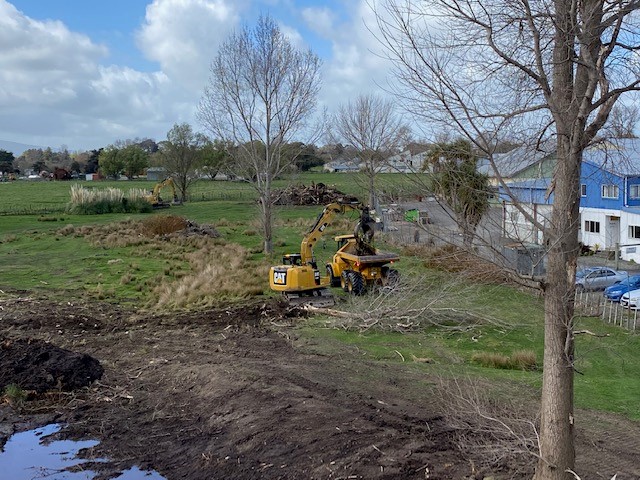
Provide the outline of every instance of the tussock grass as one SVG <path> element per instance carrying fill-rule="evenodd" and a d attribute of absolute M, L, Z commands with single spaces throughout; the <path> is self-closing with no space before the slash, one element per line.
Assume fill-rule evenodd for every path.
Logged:
<path fill-rule="evenodd" d="M 147 194 L 145 190 L 138 188 L 129 189 L 125 192 L 118 188 L 109 187 L 101 189 L 89 188 L 74 184 L 71 188 L 71 197 L 67 209 L 67 213 L 88 215 L 93 214 L 118 213 L 141 213 L 150 212 L 152 209 L 150 202 L 146 200 Z"/>
<path fill-rule="evenodd" d="M 175 309 L 191 307 L 205 307 L 214 306 L 227 301 L 262 294 L 266 287 L 269 265 L 265 263 L 258 264 L 249 261 L 250 251 L 238 245 L 224 245 L 207 242 L 197 250 L 185 256 L 191 268 L 190 272 L 173 282 L 165 282 L 154 290 L 157 300 L 152 307 L 166 309 Z"/>
<path fill-rule="evenodd" d="M 14 408 L 21 409 L 27 397 L 27 392 L 18 385 L 14 383 L 12 383 L 5 386 L 4 391 L 4 397 L 9 404 Z"/>
<path fill-rule="evenodd" d="M 142 227 L 143 231 L 147 236 L 162 235 L 166 235 L 183 230 L 187 227 L 187 220 L 184 218 L 179 216 L 165 215 L 156 215 L 142 221 Z"/>
<path fill-rule="evenodd" d="M 471 359 L 474 362 L 486 367 L 501 369 L 524 370 L 535 370 L 537 367 L 537 361 L 535 352 L 528 350 L 514 351 L 511 356 L 493 352 L 479 352 L 474 354 Z"/>
<path fill-rule="evenodd" d="M 129 285 L 137 290 L 150 292 L 149 299 L 144 306 L 150 309 L 182 309 L 215 306 L 226 302 L 263 294 L 267 287 L 269 265 L 266 260 L 260 262 L 250 259 L 251 251 L 236 244 L 228 244 L 224 239 L 207 235 L 193 235 L 181 234 L 189 222 L 180 216 L 163 216 L 159 215 L 140 221 L 129 220 L 112 224 L 77 227 L 67 226 L 59 230 L 58 234 L 85 237 L 95 245 L 110 249 L 115 248 L 133 247 L 133 255 L 155 261 L 160 258 L 165 264 L 156 275 L 144 279 L 134 272 L 140 269 L 139 262 L 132 262 L 127 271 L 119 277 L 119 285 Z M 110 295 L 110 290 L 99 284 L 94 292 L 102 300 Z"/>

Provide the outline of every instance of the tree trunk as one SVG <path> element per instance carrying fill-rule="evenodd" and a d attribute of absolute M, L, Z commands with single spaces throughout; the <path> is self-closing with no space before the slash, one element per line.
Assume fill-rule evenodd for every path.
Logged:
<path fill-rule="evenodd" d="M 273 253 L 272 229 L 273 213 L 272 209 L 271 196 L 270 192 L 265 192 L 261 197 L 260 201 L 262 213 L 263 236 L 264 246 L 263 248 L 264 254 L 269 255 Z"/>
<path fill-rule="evenodd" d="M 374 209 L 376 208 L 376 204 L 375 181 L 375 171 L 372 167 L 372 169 L 369 173 L 369 205 L 370 209 Z"/>
<path fill-rule="evenodd" d="M 545 293 L 545 334 L 541 407 L 540 444 L 540 458 L 534 480 L 565 480 L 575 478 L 567 471 L 575 468 L 573 397 L 573 379 L 574 343 L 572 330 L 573 324 L 575 287 L 574 282 L 578 253 L 578 245 L 580 154 L 571 153 L 571 144 L 565 136 L 558 140 L 558 173 L 556 179 L 552 217 L 552 227 L 549 242 L 547 277 Z"/>

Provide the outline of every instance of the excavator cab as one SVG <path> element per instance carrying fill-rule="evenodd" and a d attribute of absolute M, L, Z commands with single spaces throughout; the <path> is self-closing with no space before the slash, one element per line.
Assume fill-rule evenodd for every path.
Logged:
<path fill-rule="evenodd" d="M 285 254 L 283 257 L 283 265 L 289 265 L 298 266 L 302 265 L 301 254 L 297 253 L 293 253 L 291 254 Z"/>

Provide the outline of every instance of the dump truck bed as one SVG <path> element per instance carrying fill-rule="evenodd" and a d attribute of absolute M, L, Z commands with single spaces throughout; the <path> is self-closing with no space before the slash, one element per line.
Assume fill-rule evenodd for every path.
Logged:
<path fill-rule="evenodd" d="M 383 264 L 400 260 L 399 254 L 384 252 L 379 252 L 375 254 L 371 255 L 358 255 L 346 252 L 342 252 L 341 257 L 345 260 L 354 263 L 358 263 L 361 265 L 379 264 Z"/>

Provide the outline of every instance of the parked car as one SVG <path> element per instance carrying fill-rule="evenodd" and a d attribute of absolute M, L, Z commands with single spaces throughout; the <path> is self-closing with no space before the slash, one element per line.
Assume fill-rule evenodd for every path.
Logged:
<path fill-rule="evenodd" d="M 605 288 L 604 293 L 605 298 L 614 302 L 619 302 L 623 294 L 633 290 L 640 289 L 640 275 L 635 275 L 629 277 L 625 280 L 620 281 L 620 282 Z"/>
<path fill-rule="evenodd" d="M 632 309 L 637 309 L 640 302 L 640 289 L 635 289 L 637 290 L 632 290 L 622 295 L 620 301 L 621 306 Z"/>
<path fill-rule="evenodd" d="M 607 287 L 627 279 L 629 276 L 628 272 L 624 271 L 619 271 L 606 267 L 589 267 L 578 271 L 576 274 L 576 290 L 580 291 L 593 290 L 603 290 Z"/>

